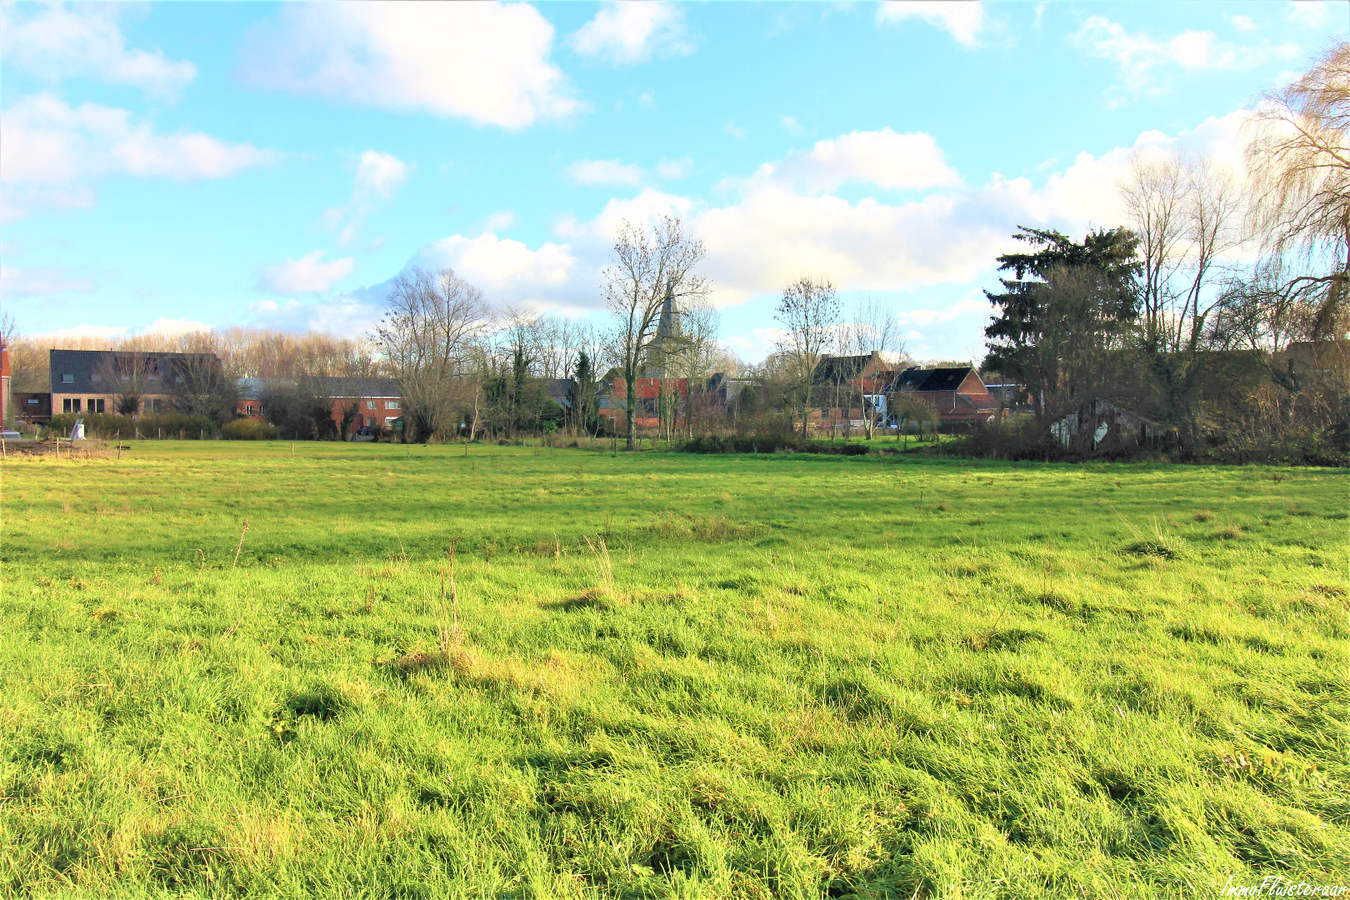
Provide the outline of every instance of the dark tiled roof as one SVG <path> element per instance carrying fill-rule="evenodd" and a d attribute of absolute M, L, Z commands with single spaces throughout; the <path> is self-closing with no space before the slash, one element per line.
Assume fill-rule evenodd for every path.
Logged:
<path fill-rule="evenodd" d="M 146 385 L 146 394 L 169 393 L 173 384 L 171 370 L 175 362 L 192 362 L 204 360 L 216 360 L 215 354 L 192 354 L 161 352 L 145 352 L 65 350 L 51 349 L 49 356 L 51 388 L 53 393 L 71 394 L 76 393 L 114 394 L 119 388 L 108 380 L 104 372 L 116 366 L 136 365 L 140 360 L 147 368 L 148 373 L 158 380 Z M 62 379 L 67 375 L 71 376 L 69 383 Z"/>
<path fill-rule="evenodd" d="M 922 392 L 957 391 L 965 379 L 973 370 L 969 367 L 923 369 L 916 367 L 911 367 L 898 374 L 893 389 Z"/>
<path fill-rule="evenodd" d="M 835 384 L 847 382 L 858 377 L 872 359 L 872 353 L 858 356 L 826 356 L 821 359 L 812 375 L 812 383 L 817 384 Z"/>
<path fill-rule="evenodd" d="M 544 379 L 542 383 L 544 394 L 551 400 L 569 409 L 571 405 L 571 394 L 575 380 L 569 379 Z"/>
<path fill-rule="evenodd" d="M 402 394 L 397 379 L 376 377 L 363 378 L 359 377 L 322 377 L 313 379 L 314 389 L 322 391 L 332 398 L 400 398 Z"/>

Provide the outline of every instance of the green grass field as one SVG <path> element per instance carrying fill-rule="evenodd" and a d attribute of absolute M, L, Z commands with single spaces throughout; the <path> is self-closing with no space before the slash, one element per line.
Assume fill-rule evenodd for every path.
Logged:
<path fill-rule="evenodd" d="M 722 456 L 445 446 L 278 444 L 137 443 L 119 459 L 5 461 L 0 621 L 0 896 L 475 898 L 634 897 L 1214 897 L 1230 877 L 1350 884 L 1350 472 L 1117 465 L 1017 465 L 892 457 Z M 457 538 L 457 612 L 441 605 L 446 546 Z"/>

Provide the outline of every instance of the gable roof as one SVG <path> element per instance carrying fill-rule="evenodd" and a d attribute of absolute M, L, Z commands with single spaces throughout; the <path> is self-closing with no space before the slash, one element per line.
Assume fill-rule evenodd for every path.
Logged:
<path fill-rule="evenodd" d="M 860 376 L 877 354 L 871 353 L 857 356 L 823 356 L 812 373 L 812 384 L 842 384 Z"/>
<path fill-rule="evenodd" d="M 142 360 L 149 374 L 157 379 L 155 384 L 146 386 L 145 395 L 169 394 L 172 389 L 171 369 L 175 363 L 220 362 L 214 354 L 194 354 L 171 352 L 103 351 L 50 349 L 49 355 L 51 393 L 63 394 L 82 393 L 104 394 L 115 393 L 120 388 L 103 377 L 105 371 L 115 366 L 134 365 Z M 67 375 L 71 376 L 70 382 L 62 379 Z"/>
<path fill-rule="evenodd" d="M 920 392 L 956 391 L 970 374 L 974 371 L 972 367 L 961 367 L 925 369 L 917 367 L 911 367 L 897 374 L 893 389 Z"/>

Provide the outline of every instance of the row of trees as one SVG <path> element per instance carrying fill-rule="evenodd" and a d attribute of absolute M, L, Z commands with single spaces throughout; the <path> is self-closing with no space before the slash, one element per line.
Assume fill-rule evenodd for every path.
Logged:
<path fill-rule="evenodd" d="M 1026 385 L 1042 442 L 1060 418 L 1089 409 L 1126 408 L 1155 422 L 1185 453 L 1202 454 L 1219 445 L 1251 447 L 1295 440 L 1314 444 L 1345 432 L 1350 384 L 1346 383 L 1344 340 L 1350 328 L 1345 292 L 1350 280 L 1350 46 L 1343 45 L 1326 54 L 1308 73 L 1260 106 L 1250 125 L 1246 172 L 1233 172 L 1210 161 L 1173 154 L 1137 154 L 1122 188 L 1129 226 L 1090 231 L 1080 243 L 1057 231 L 1023 228 L 1014 236 L 1029 249 L 999 257 L 1002 290 L 986 292 L 998 315 L 986 331 L 989 347 L 985 367 Z M 1309 350 L 1305 361 L 1287 352 L 1298 341 Z"/>

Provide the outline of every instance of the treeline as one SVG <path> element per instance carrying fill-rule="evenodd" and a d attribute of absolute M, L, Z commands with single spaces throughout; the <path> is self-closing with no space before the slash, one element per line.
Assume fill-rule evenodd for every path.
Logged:
<path fill-rule="evenodd" d="M 1010 417 L 971 440 L 974 450 L 1026 457 L 1117 455 L 1156 450 L 1183 458 L 1239 461 L 1342 462 L 1350 451 L 1350 305 L 1350 229 L 1350 46 L 1342 45 L 1256 111 L 1244 172 L 1175 153 L 1137 153 L 1122 189 L 1130 220 L 1126 226 L 1090 231 L 1081 242 L 1055 231 L 1023 228 L 1014 237 L 1028 249 L 999 257 L 1002 290 L 986 292 L 997 316 L 986 332 L 989 349 L 983 368 L 1024 386 L 1028 417 Z"/>

